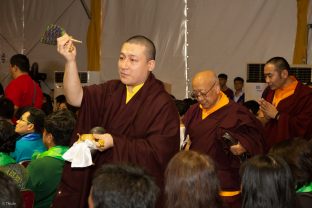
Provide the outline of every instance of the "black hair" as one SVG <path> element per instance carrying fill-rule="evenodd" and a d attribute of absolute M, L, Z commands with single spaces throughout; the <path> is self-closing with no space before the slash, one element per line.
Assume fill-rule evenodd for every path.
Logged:
<path fill-rule="evenodd" d="M 244 106 L 248 109 L 251 110 L 254 115 L 257 115 L 259 110 L 259 105 L 257 101 L 253 100 L 251 100 L 244 102 L 243 105 Z"/>
<path fill-rule="evenodd" d="M 242 177 L 241 183 L 243 200 L 242 201 L 242 208 L 293 208 L 295 204 L 295 188 L 293 179 L 291 171 L 289 167 L 285 161 L 281 158 L 277 156 L 273 155 L 257 155 L 243 163 L 240 170 L 240 173 Z"/>
<path fill-rule="evenodd" d="M 11 66 L 17 66 L 22 72 L 26 72 L 29 73 L 29 71 L 30 65 L 29 60 L 26 55 L 20 54 L 16 54 L 11 57 L 10 62 Z"/>
<path fill-rule="evenodd" d="M 183 100 L 175 100 L 175 103 L 178 110 L 180 116 L 183 116 L 187 111 L 189 107 L 189 106 L 186 101 L 185 103 Z"/>
<path fill-rule="evenodd" d="M 15 145 L 16 141 L 15 136 L 16 136 L 14 127 L 12 124 L 5 120 L 0 120 L 0 152 L 8 153 L 13 152 L 14 152 L 15 148 Z"/>
<path fill-rule="evenodd" d="M 23 207 L 22 196 L 20 191 L 13 179 L 8 176 L 4 173 L 0 171 L 0 197 L 1 207 L 6 207 L 21 208 Z"/>
<path fill-rule="evenodd" d="M 227 80 L 228 78 L 228 76 L 226 74 L 222 73 L 218 75 L 218 78 L 221 78 Z"/>
<path fill-rule="evenodd" d="M 244 83 L 244 79 L 241 77 L 235 77 L 234 79 L 234 83 L 235 81 L 239 81 L 243 83 Z"/>
<path fill-rule="evenodd" d="M 2 84 L 0 82 L 0 96 L 3 96 L 4 94 L 4 90 Z"/>
<path fill-rule="evenodd" d="M 42 110 L 34 107 L 27 107 L 25 112 L 29 112 L 30 114 L 27 119 L 28 119 L 28 121 L 34 125 L 34 129 L 36 133 L 40 133 L 41 134 L 43 130 L 43 126 L 44 122 L 45 114 Z"/>
<path fill-rule="evenodd" d="M 151 177 L 146 174 L 141 168 L 135 166 L 123 164 L 111 164 L 102 166 L 96 173 L 92 183 L 92 191 L 91 195 L 94 203 L 94 208 L 134 208 L 132 207 L 141 208 L 154 208 L 156 200 L 159 189 L 155 184 Z"/>
<path fill-rule="evenodd" d="M 296 184 L 296 188 L 298 189 L 305 185 L 309 184 L 312 180 L 312 144 L 306 140 L 301 138 L 293 138 L 295 139 L 290 139 L 282 141 L 276 144 L 270 149 L 270 153 L 282 157 L 288 164 L 293 174 Z"/>
<path fill-rule="evenodd" d="M 280 71 L 285 70 L 287 70 L 289 73 L 290 69 L 290 66 L 286 59 L 282 57 L 274 57 L 272 58 L 265 63 L 268 64 L 273 64 L 276 68 L 276 69 Z"/>
<path fill-rule="evenodd" d="M 74 116 L 73 113 L 66 109 L 62 110 L 60 110 L 52 113 L 45 118 L 44 123 L 44 127 L 47 132 L 52 134 L 54 143 L 56 145 L 68 146 L 70 141 L 71 136 L 75 126 L 76 121 Z"/>
<path fill-rule="evenodd" d="M 56 102 L 57 103 L 67 103 L 67 101 L 65 95 L 59 95 L 55 98 Z"/>
<path fill-rule="evenodd" d="M 50 95 L 49 95 L 45 93 L 43 93 L 44 98 L 45 96 L 46 101 L 44 102 L 43 103 L 41 109 L 46 113 L 44 114 L 48 115 L 53 112 L 53 103 Z"/>
<path fill-rule="evenodd" d="M 131 43 L 143 45 L 146 47 L 146 55 L 149 60 L 155 60 L 156 56 L 156 48 L 153 42 L 148 38 L 144 36 L 140 35 L 136 35 L 132 37 L 130 37 L 127 41 L 126 39 L 125 43 Z"/>
<path fill-rule="evenodd" d="M 0 100 L 0 118 L 7 119 L 12 119 L 14 115 L 14 106 L 13 102 L 9 99 L 5 97 L 1 97 Z"/>

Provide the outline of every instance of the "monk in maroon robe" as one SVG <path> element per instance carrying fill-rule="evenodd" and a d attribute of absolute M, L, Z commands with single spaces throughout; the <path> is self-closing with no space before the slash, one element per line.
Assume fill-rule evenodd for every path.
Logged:
<path fill-rule="evenodd" d="M 264 71 L 265 80 L 269 85 L 263 94 L 263 98 L 259 101 L 261 113 L 264 115 L 261 119 L 265 126 L 265 134 L 266 142 L 269 148 L 273 145 L 281 141 L 288 139 L 292 139 L 296 137 L 301 137 L 307 139 L 312 139 L 312 89 L 306 86 L 305 86 L 294 77 L 289 75 L 290 66 L 284 58 L 280 57 L 272 58 L 265 64 Z"/>
<path fill-rule="evenodd" d="M 88 195 L 90 190 L 92 176 L 95 170 L 105 163 L 131 163 L 143 167 L 149 174 L 153 176 L 161 190 L 163 189 L 163 174 L 169 160 L 179 149 L 179 116 L 174 103 L 161 82 L 155 78 L 151 72 L 155 65 L 155 46 L 150 40 L 143 36 L 134 36 L 126 41 L 122 47 L 118 64 L 119 68 L 120 80 L 114 80 L 101 84 L 82 88 L 79 82 L 75 60 L 75 49 L 70 39 L 58 40 L 58 51 L 66 58 L 67 62 L 65 66 L 64 87 L 65 94 L 69 103 L 75 106 L 81 106 L 72 142 L 73 143 L 77 140 L 76 133 L 87 133 L 95 126 L 105 127 L 107 134 L 93 134 L 97 139 L 104 140 L 104 147 L 99 146 L 99 150 L 93 156 L 94 166 L 83 168 L 71 168 L 69 162 L 65 166 L 58 193 L 53 203 L 53 207 L 86 207 Z M 158 202 L 158 207 L 163 207 L 161 198 Z M 74 84 L 79 83 L 78 87 Z"/>
<path fill-rule="evenodd" d="M 215 162 L 218 175 L 220 181 L 221 189 L 220 194 L 228 207 L 241 207 L 240 194 L 240 178 L 239 173 L 240 163 L 244 160 L 254 155 L 263 153 L 263 130 L 260 123 L 255 116 L 250 113 L 246 108 L 229 99 L 220 89 L 218 79 L 212 71 L 204 71 L 196 74 L 192 81 L 193 93 L 193 97 L 197 99 L 198 103 L 191 106 L 185 115 L 183 120 L 186 127 L 185 135 L 190 138 L 190 145 L 189 149 L 201 152 L 210 156 Z"/>

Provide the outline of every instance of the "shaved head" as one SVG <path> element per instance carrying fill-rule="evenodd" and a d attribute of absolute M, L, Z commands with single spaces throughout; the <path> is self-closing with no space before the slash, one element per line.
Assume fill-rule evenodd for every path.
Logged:
<path fill-rule="evenodd" d="M 196 83 L 194 84 L 208 84 L 208 85 L 212 84 L 216 81 L 218 81 L 218 79 L 216 75 L 213 71 L 207 70 L 199 72 L 193 77 L 192 84 Z"/>

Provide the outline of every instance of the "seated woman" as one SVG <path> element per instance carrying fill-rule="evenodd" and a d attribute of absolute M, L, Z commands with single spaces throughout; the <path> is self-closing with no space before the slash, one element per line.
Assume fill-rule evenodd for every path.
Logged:
<path fill-rule="evenodd" d="M 52 113 L 45 118 L 44 122 L 43 143 L 48 149 L 47 151 L 37 154 L 33 154 L 33 159 L 28 166 L 27 169 L 29 177 L 26 187 L 32 190 L 35 194 L 35 207 L 50 207 L 53 199 L 56 193 L 57 187 L 61 179 L 62 171 L 63 173 L 64 161 L 62 155 L 67 151 L 69 143 L 75 124 L 75 120 L 73 115 L 70 111 L 66 110 L 61 110 Z"/>
<path fill-rule="evenodd" d="M 198 153 L 194 151 L 181 151 L 174 156 L 170 161 L 165 172 L 165 185 L 166 207 L 171 208 L 202 208 L 200 207 L 218 208 L 223 206 L 219 193 L 220 189 L 215 167 L 213 162 L 207 155 Z"/>
<path fill-rule="evenodd" d="M 243 163 L 240 170 L 242 177 L 241 183 L 242 195 L 243 199 L 242 208 L 294 208 L 295 202 L 295 196 L 294 183 L 292 175 L 290 169 L 285 161 L 281 158 L 277 156 L 263 155 L 265 156 L 259 155 L 250 159 Z"/>
<path fill-rule="evenodd" d="M 270 153 L 277 155 L 283 158 L 288 164 L 292 172 L 295 181 L 297 201 L 298 205 L 302 208 L 306 208 L 311 207 L 312 201 L 312 144 L 307 141 L 303 139 L 298 138 L 296 139 L 285 140 L 275 145 L 271 148 Z"/>
<path fill-rule="evenodd" d="M 22 165 L 18 164 L 16 164 L 16 161 L 11 157 L 9 155 L 10 152 L 14 151 L 15 147 L 16 140 L 15 139 L 15 133 L 14 128 L 12 124 L 5 120 L 0 120 L 0 171 L 6 174 L 12 178 L 18 186 L 20 189 L 24 189 L 27 181 L 27 174 L 25 169 Z"/>

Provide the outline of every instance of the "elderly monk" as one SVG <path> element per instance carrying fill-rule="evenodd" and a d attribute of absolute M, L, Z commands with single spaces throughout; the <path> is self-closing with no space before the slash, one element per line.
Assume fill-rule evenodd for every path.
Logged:
<path fill-rule="evenodd" d="M 170 96 L 166 91 L 161 81 L 157 80 L 152 73 L 154 69 L 156 49 L 152 41 L 143 36 L 134 36 L 123 43 L 119 57 L 118 64 L 120 80 L 112 80 L 98 85 L 94 85 L 82 88 L 78 74 L 76 62 L 76 49 L 70 37 L 62 37 L 58 39 L 58 50 L 66 59 L 64 79 L 64 90 L 68 103 L 74 106 L 80 107 L 76 128 L 73 135 L 72 144 L 77 140 L 76 133 L 87 133 L 95 126 L 102 126 L 108 132 L 104 134 L 93 134 L 98 139 L 103 140 L 105 147 L 100 147 L 93 157 L 94 166 L 86 168 L 72 168 L 66 163 L 58 192 L 52 207 L 86 207 L 93 172 L 103 164 L 112 163 L 132 163 L 144 168 L 156 181 L 157 185 L 163 189 L 163 176 L 166 165 L 170 159 L 179 149 L 179 116 L 174 103 Z M 162 207 L 162 200 L 158 199 L 158 207 Z"/>
<path fill-rule="evenodd" d="M 198 103 L 191 106 L 185 115 L 183 120 L 186 127 L 186 134 L 190 141 L 189 149 L 205 153 L 211 157 L 215 162 L 217 168 L 218 176 L 220 180 L 221 190 L 220 194 L 228 207 L 241 207 L 240 191 L 240 180 L 239 173 L 240 163 L 249 157 L 263 152 L 263 134 L 260 122 L 244 107 L 229 99 L 220 89 L 219 82 L 217 77 L 213 71 L 203 71 L 196 74 L 192 81 L 193 92 L 192 96 L 197 99 Z"/>
<path fill-rule="evenodd" d="M 273 57 L 265 63 L 264 72 L 265 79 L 268 86 L 261 97 L 263 97 L 259 102 L 261 112 L 263 116 L 261 119 L 265 126 L 265 134 L 266 142 L 269 148 L 273 145 L 283 140 L 290 139 L 297 137 L 301 137 L 307 139 L 312 139 L 312 89 L 307 86 L 305 86 L 293 76 L 289 75 L 290 66 L 286 60 L 282 57 Z"/>

